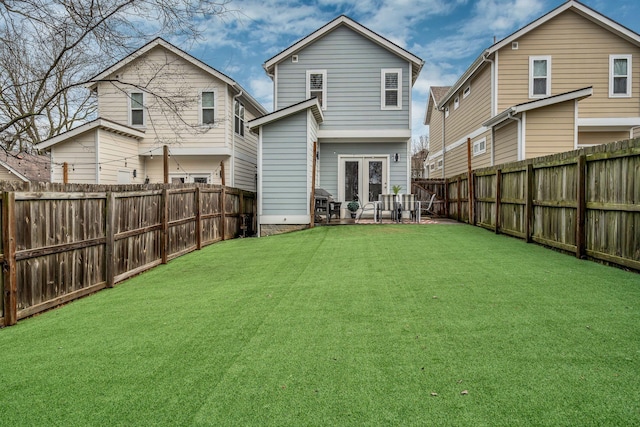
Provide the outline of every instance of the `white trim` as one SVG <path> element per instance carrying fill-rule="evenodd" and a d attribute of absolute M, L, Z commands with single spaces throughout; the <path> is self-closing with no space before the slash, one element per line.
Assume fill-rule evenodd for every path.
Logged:
<path fill-rule="evenodd" d="M 145 111 L 146 97 L 145 92 L 141 91 L 132 91 L 127 92 L 128 108 L 128 125 L 132 127 L 139 128 L 144 128 L 146 125 L 146 117 L 147 115 Z M 134 110 L 132 105 L 132 96 L 135 94 L 142 94 L 142 107 L 134 111 L 142 111 L 142 124 L 133 124 L 133 112 Z"/>
<path fill-rule="evenodd" d="M 345 25 L 351 29 L 399 56 L 417 65 L 416 69 L 413 73 L 412 79 L 414 84 L 424 64 L 423 60 L 405 50 L 358 23 L 343 15 L 342 15 L 302 39 L 268 60 L 263 65 L 264 70 L 270 75 L 270 69 L 283 60 L 319 39 L 341 25 Z"/>
<path fill-rule="evenodd" d="M 286 225 L 290 224 L 297 225 L 307 225 L 311 223 L 310 215 L 306 214 L 307 215 L 262 215 L 258 218 L 260 218 L 259 224 L 268 225 Z"/>
<path fill-rule="evenodd" d="M 434 159 L 443 155 L 443 151 L 442 149 L 438 151 L 433 153 L 429 153 L 429 157 L 430 159 Z"/>
<path fill-rule="evenodd" d="M 444 159 L 442 158 L 443 159 L 438 159 L 436 163 L 437 170 L 439 170 L 443 169 L 444 163 Z"/>
<path fill-rule="evenodd" d="M 578 134 L 579 130 L 578 123 L 579 116 L 578 111 L 579 106 L 578 104 L 578 100 L 574 100 L 574 149 L 578 149 Z"/>
<path fill-rule="evenodd" d="M 526 112 L 522 112 L 521 122 L 519 122 L 521 129 L 520 128 L 521 136 L 521 155 L 522 157 L 518 160 L 522 160 L 526 159 L 526 128 L 527 130 L 526 123 Z"/>
<path fill-rule="evenodd" d="M 260 225 L 262 220 L 263 204 L 262 200 L 263 190 L 262 173 L 263 175 L 262 166 L 262 161 L 263 139 L 262 130 L 261 126 L 258 130 L 257 153 L 257 159 L 256 163 L 257 171 L 257 191 L 256 195 L 257 201 L 257 236 L 260 237 L 261 235 L 261 229 Z"/>
<path fill-rule="evenodd" d="M 466 143 L 468 138 L 473 139 L 481 135 L 489 130 L 489 128 L 484 126 L 477 129 L 451 144 L 445 147 L 445 152 L 448 152 Z"/>
<path fill-rule="evenodd" d="M 327 109 L 327 95 L 328 89 L 327 74 L 327 70 L 326 69 L 322 70 L 306 70 L 306 98 L 309 99 L 311 98 L 310 77 L 311 74 L 318 74 L 322 75 L 322 99 L 320 100 L 321 108 L 323 111 Z"/>
<path fill-rule="evenodd" d="M 261 126 L 268 124 L 297 113 L 306 109 L 311 108 L 315 118 L 318 123 L 321 123 L 325 120 L 317 98 L 313 98 L 273 112 L 264 116 L 248 121 L 247 124 L 250 130 L 254 132 Z"/>
<path fill-rule="evenodd" d="M 232 151 L 230 147 L 208 147 L 204 148 L 190 147 L 183 147 L 172 145 L 170 149 L 172 155 L 181 155 L 185 156 L 189 155 L 198 156 L 225 156 L 232 157 Z M 159 146 L 152 147 L 141 145 L 138 148 L 138 156 L 163 156 L 163 147 Z"/>
<path fill-rule="evenodd" d="M 471 86 L 469 83 L 463 90 L 463 99 L 466 99 L 471 93 Z"/>
<path fill-rule="evenodd" d="M 492 77 L 493 81 L 492 88 L 492 115 L 497 114 L 498 107 L 499 85 L 499 81 L 498 77 L 499 73 L 499 53 L 497 50 L 495 53 L 494 59 L 491 64 L 492 68 Z"/>
<path fill-rule="evenodd" d="M 632 62 L 632 55 L 628 54 L 622 54 L 618 55 L 609 55 L 609 98 L 630 98 L 632 95 L 632 77 L 633 73 Z M 614 76 L 614 59 L 627 59 L 627 73 L 626 77 L 627 81 L 627 85 L 626 92 L 622 94 L 618 94 L 614 93 L 614 85 L 615 77 L 622 77 L 620 76 Z"/>
<path fill-rule="evenodd" d="M 458 95 L 457 94 L 454 98 L 453 106 L 454 104 L 454 110 L 457 110 L 460 106 L 460 96 Z"/>
<path fill-rule="evenodd" d="M 29 182 L 29 179 L 12 167 L 7 163 L 1 160 L 0 161 L 0 166 L 4 167 L 6 169 L 12 174 L 16 175 L 16 177 L 17 177 L 24 182 Z"/>
<path fill-rule="evenodd" d="M 529 99 L 541 98 L 545 98 L 551 96 L 551 77 L 552 69 L 551 56 L 529 56 Z M 534 94 L 534 79 L 536 78 L 534 75 L 534 61 L 546 61 L 546 77 L 545 75 L 546 83 L 545 94 Z"/>
<path fill-rule="evenodd" d="M 145 134 L 144 130 L 134 128 L 114 122 L 103 118 L 99 118 L 79 126 L 71 130 L 58 135 L 40 143 L 35 146 L 38 150 L 42 150 L 71 138 L 72 138 L 97 128 L 102 128 L 110 132 L 122 134 L 126 136 L 140 140 L 144 138 Z"/>
<path fill-rule="evenodd" d="M 477 140 L 473 142 L 472 152 L 473 156 L 474 157 L 486 153 L 486 147 L 487 143 L 486 141 L 486 137 Z M 485 147 L 481 149 L 480 150 L 479 147 L 477 152 L 475 148 L 480 146 L 482 143 Z"/>
<path fill-rule="evenodd" d="M 278 84 L 278 66 L 277 63 L 275 69 L 274 67 L 273 82 L 274 82 L 273 87 L 273 103 L 272 110 L 275 111 L 277 110 L 278 103 L 278 90 L 277 92 Z"/>
<path fill-rule="evenodd" d="M 409 115 L 408 113 L 409 121 L 409 129 L 412 131 L 413 128 L 412 123 L 413 125 L 412 114 L 413 107 L 412 102 L 413 101 L 412 94 L 412 90 L 408 90 L 409 97 L 408 101 Z M 410 62 L 408 63 L 409 67 L 409 73 L 411 76 L 413 68 L 413 64 Z"/>
<path fill-rule="evenodd" d="M 447 118 L 448 118 L 450 114 L 450 110 L 449 105 L 446 105 L 445 108 L 444 113 L 444 117 Z"/>
<path fill-rule="evenodd" d="M 402 110 L 402 93 L 403 89 L 402 70 L 401 68 L 382 68 L 381 71 L 381 80 L 380 84 L 381 92 L 381 110 Z M 397 72 L 398 78 L 397 98 L 397 102 L 395 106 L 387 106 L 386 103 L 386 74 L 392 74 Z"/>
<path fill-rule="evenodd" d="M 318 129 L 318 139 L 346 139 L 375 140 L 383 140 L 400 139 L 403 143 L 406 138 L 411 138 L 411 129 L 382 129 L 378 130 L 370 129 L 342 130 L 338 130 Z"/>
<path fill-rule="evenodd" d="M 100 184 L 100 133 L 99 128 L 95 133 L 94 145 L 95 147 L 95 170 L 96 184 Z"/>
<path fill-rule="evenodd" d="M 217 99 L 217 93 L 216 89 L 201 89 L 199 92 L 199 111 L 198 109 L 199 117 L 199 125 L 202 127 L 212 127 L 216 126 L 218 121 L 217 118 L 218 114 Z M 205 93 L 213 93 L 213 107 L 204 107 L 202 103 L 203 95 Z M 203 119 L 204 113 L 204 108 L 208 109 L 213 109 L 213 123 L 207 123 L 205 124 Z"/>

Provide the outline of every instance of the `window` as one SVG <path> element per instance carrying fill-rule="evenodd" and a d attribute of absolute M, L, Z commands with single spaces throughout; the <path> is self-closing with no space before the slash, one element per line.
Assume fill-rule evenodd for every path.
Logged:
<path fill-rule="evenodd" d="M 209 91 L 203 91 L 201 94 L 201 111 L 202 109 L 201 118 L 201 125 L 213 125 L 215 122 L 215 92 Z"/>
<path fill-rule="evenodd" d="M 449 106 L 445 107 L 445 118 L 448 118 L 449 116 Z"/>
<path fill-rule="evenodd" d="M 632 59 L 631 55 L 610 55 L 609 97 L 631 97 L 631 79 Z"/>
<path fill-rule="evenodd" d="M 443 159 L 439 159 L 437 162 L 437 169 L 442 169 L 443 167 Z"/>
<path fill-rule="evenodd" d="M 197 183 L 208 184 L 210 179 L 210 175 L 209 174 L 195 175 L 191 174 L 190 177 L 193 183 Z"/>
<path fill-rule="evenodd" d="M 431 171 L 435 171 L 436 167 L 436 164 L 434 163 L 430 163 L 429 166 L 429 170 Z"/>
<path fill-rule="evenodd" d="M 471 90 L 470 86 L 468 86 L 464 89 L 463 94 L 463 99 L 468 97 L 470 95 L 471 91 Z"/>
<path fill-rule="evenodd" d="M 381 109 L 402 109 L 402 97 L 401 93 L 402 85 L 402 69 L 381 69 Z"/>
<path fill-rule="evenodd" d="M 460 105 L 460 100 L 459 96 L 456 96 L 454 99 L 454 110 L 458 109 Z"/>
<path fill-rule="evenodd" d="M 235 133 L 241 136 L 244 136 L 245 120 L 245 111 L 244 106 L 240 101 L 235 101 L 234 114 L 235 117 L 234 126 Z"/>
<path fill-rule="evenodd" d="M 535 98 L 549 96 L 551 91 L 551 56 L 530 56 L 529 71 L 529 98 Z"/>
<path fill-rule="evenodd" d="M 317 98 L 323 110 L 326 110 L 327 100 L 327 78 L 326 70 L 313 70 L 311 71 L 307 71 L 307 98 Z"/>
<path fill-rule="evenodd" d="M 486 138 L 485 138 L 478 140 L 473 143 L 473 154 L 474 156 L 485 153 L 486 151 Z"/>
<path fill-rule="evenodd" d="M 135 92 L 130 94 L 130 121 L 131 125 L 138 126 L 144 126 L 144 93 L 140 92 Z"/>

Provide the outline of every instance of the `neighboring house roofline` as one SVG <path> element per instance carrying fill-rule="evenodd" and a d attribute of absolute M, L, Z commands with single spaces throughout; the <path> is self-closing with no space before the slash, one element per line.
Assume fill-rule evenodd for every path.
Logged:
<path fill-rule="evenodd" d="M 52 146 L 97 128 L 105 129 L 111 132 L 135 138 L 139 140 L 144 138 L 145 132 L 142 130 L 134 128 L 103 118 L 98 118 L 90 122 L 86 123 L 68 131 L 48 139 L 34 146 L 36 149 L 41 150 L 46 149 Z"/>
<path fill-rule="evenodd" d="M 566 11 L 571 10 L 636 45 L 640 47 L 640 35 L 576 0 L 569 0 L 561 5 L 535 20 L 517 30 L 513 33 L 485 49 L 458 80 L 454 84 L 438 106 L 440 110 L 467 82 L 476 72 L 477 70 L 487 62 L 487 59 L 497 51 L 531 31 Z"/>
<path fill-rule="evenodd" d="M 482 123 L 482 126 L 489 127 L 493 127 L 505 121 L 518 114 L 528 111 L 573 100 L 580 100 L 590 96 L 593 94 L 593 87 L 589 86 L 584 88 L 528 102 L 515 105 L 510 107 L 486 121 Z"/>
<path fill-rule="evenodd" d="M 242 98 L 244 98 L 250 103 L 262 114 L 269 112 L 238 83 L 230 77 L 191 55 L 160 37 L 158 37 L 128 55 L 124 58 L 103 71 L 90 79 L 86 87 L 90 89 L 95 88 L 98 83 L 104 79 L 145 54 L 157 46 L 161 46 L 205 72 L 214 76 L 235 89 L 237 93 L 242 93 Z"/>
<path fill-rule="evenodd" d="M 248 122 L 249 128 L 253 133 L 259 127 L 279 120 L 310 108 L 317 122 L 321 124 L 324 120 L 324 116 L 320 105 L 318 99 L 314 97 L 293 105 L 284 108 L 252 120 Z"/>
<path fill-rule="evenodd" d="M 0 153 L 0 166 L 5 168 L 23 182 L 50 182 L 50 168 L 51 160 L 49 156 L 31 154 L 24 152 L 9 151 Z"/>
<path fill-rule="evenodd" d="M 414 84 L 424 64 L 424 60 L 414 55 L 408 51 L 355 21 L 345 15 L 340 15 L 332 21 L 308 35 L 271 58 L 264 63 L 263 67 L 268 75 L 273 76 L 275 65 L 295 53 L 319 39 L 339 26 L 344 25 L 390 51 L 412 63 L 412 85 Z"/>
<path fill-rule="evenodd" d="M 0 161 L 0 165 L 8 170 L 17 177 L 24 182 L 28 182 L 29 180 L 28 178 L 9 165 L 9 164 L 1 160 Z"/>
<path fill-rule="evenodd" d="M 432 107 L 438 108 L 438 104 L 443 95 L 447 93 L 451 86 L 432 86 L 430 89 L 429 99 L 425 116 L 423 123 L 426 125 L 430 125 Z"/>

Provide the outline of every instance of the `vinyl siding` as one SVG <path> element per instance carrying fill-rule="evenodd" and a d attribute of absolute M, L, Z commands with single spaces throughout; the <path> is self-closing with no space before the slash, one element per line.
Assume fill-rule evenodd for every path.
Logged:
<path fill-rule="evenodd" d="M 625 140 L 630 138 L 630 133 L 627 131 L 613 131 L 609 132 L 579 132 L 578 137 L 578 145 L 598 145 L 618 141 Z"/>
<path fill-rule="evenodd" d="M 244 136 L 235 133 L 235 116 L 233 98 L 234 93 L 230 92 L 229 97 L 230 101 L 227 110 L 227 119 L 230 126 L 227 127 L 229 136 L 229 141 L 233 139 L 235 147 L 235 173 L 234 186 L 249 191 L 256 191 L 257 141 L 257 135 L 249 131 L 246 127 L 246 123 L 258 116 L 247 102 L 243 102 L 245 108 L 245 129 Z"/>
<path fill-rule="evenodd" d="M 466 144 L 462 144 L 461 146 L 457 147 L 452 150 L 447 152 L 445 156 L 445 173 L 446 177 L 450 177 L 458 174 L 468 172 L 467 148 Z"/>
<path fill-rule="evenodd" d="M 442 121 L 443 114 L 434 107 L 436 106 L 432 104 L 431 119 L 429 126 L 429 153 L 426 164 L 428 165 L 433 162 L 437 162 L 437 158 L 433 157 L 433 153 L 441 151 L 443 146 L 442 141 L 443 134 Z M 433 172 L 429 171 L 429 177 L 433 178 L 442 176 L 435 169 Z"/>
<path fill-rule="evenodd" d="M 0 181 L 15 181 L 22 182 L 22 179 L 21 179 L 17 176 L 4 167 L 0 165 Z"/>
<path fill-rule="evenodd" d="M 289 57 L 277 65 L 276 110 L 298 103 L 306 99 L 306 70 L 327 70 L 327 103 L 324 112 L 325 119 L 320 128 L 327 130 L 366 129 L 406 129 L 410 128 L 409 105 L 410 68 L 408 63 L 397 56 L 348 28 L 340 26 L 298 53 L 298 63 L 293 63 Z M 402 68 L 402 110 L 381 110 L 381 70 L 385 68 Z"/>
<path fill-rule="evenodd" d="M 495 164 L 497 165 L 510 162 L 517 161 L 518 127 L 517 122 L 511 120 L 509 123 L 495 130 L 495 151 L 494 156 Z"/>
<path fill-rule="evenodd" d="M 138 85 L 144 87 L 149 91 L 175 103 L 175 109 L 168 108 L 163 100 L 145 92 L 145 126 L 141 127 L 146 131 L 147 136 L 140 144 L 143 149 L 165 144 L 170 145 L 180 144 L 180 147 L 191 148 L 210 147 L 214 146 L 225 147 L 228 134 L 228 124 L 233 125 L 233 121 L 229 121 L 230 103 L 226 84 L 161 47 L 156 47 L 109 77 L 115 79 L 117 74 L 119 80 L 128 84 L 102 82 L 98 84 L 99 116 L 124 124 L 130 124 L 128 93 L 141 90 L 135 89 L 131 85 Z M 200 126 L 200 97 L 203 90 L 216 92 L 215 111 L 216 124 L 211 127 Z M 175 114 L 177 109 L 181 114 Z"/>
<path fill-rule="evenodd" d="M 593 85 L 593 95 L 580 103 L 580 117 L 627 117 L 640 115 L 640 79 L 637 72 L 640 67 L 640 49 L 596 24 L 571 11 L 567 11 L 526 34 L 518 40 L 519 50 L 512 50 L 510 44 L 499 51 L 499 111 L 529 100 L 528 92 L 529 56 L 542 55 L 551 55 L 551 94 L 554 95 Z M 609 98 L 609 54 L 633 54 L 632 98 Z"/>
<path fill-rule="evenodd" d="M 308 184 L 308 143 L 307 112 L 303 111 L 262 127 L 262 215 L 309 215 Z"/>
<path fill-rule="evenodd" d="M 573 100 L 526 112 L 525 158 L 531 158 L 574 150 L 575 114 L 575 102 Z"/>
<path fill-rule="evenodd" d="M 393 185 L 401 185 L 405 193 L 406 192 L 407 172 L 407 147 L 406 143 L 378 143 L 374 144 L 356 143 L 352 144 L 334 143 L 322 143 L 320 150 L 320 181 L 318 186 L 324 189 L 333 195 L 337 200 L 339 192 L 338 189 L 339 161 L 338 156 L 343 155 L 378 156 L 385 156 L 389 159 L 387 163 L 390 175 L 386 191 L 389 192 Z M 396 153 L 400 154 L 398 162 L 393 161 L 392 157 Z"/>
<path fill-rule="evenodd" d="M 491 67 L 486 65 L 470 83 L 471 87 L 471 94 L 463 99 L 463 91 L 465 86 L 458 92 L 460 103 L 458 108 L 454 109 L 454 96 L 449 103 L 449 117 L 445 119 L 446 139 L 446 144 L 449 145 L 460 139 L 465 137 L 470 133 L 482 127 L 482 123 L 491 117 Z"/>
<path fill-rule="evenodd" d="M 138 147 L 137 140 L 126 136 L 120 135 L 103 130 L 99 130 L 100 164 L 99 168 L 100 184 L 118 184 L 118 171 L 127 171 L 129 175 L 131 184 L 140 184 L 144 182 L 144 177 L 142 174 L 142 166 L 138 152 Z M 133 179 L 133 172 L 134 168 L 137 172 L 137 177 Z"/>
<path fill-rule="evenodd" d="M 65 162 L 69 163 L 68 176 L 69 183 L 96 184 L 96 166 L 95 141 L 98 130 L 94 130 L 83 134 L 76 137 L 55 145 L 51 148 L 52 170 L 52 182 L 60 183 L 63 182 L 63 170 L 62 163 Z"/>

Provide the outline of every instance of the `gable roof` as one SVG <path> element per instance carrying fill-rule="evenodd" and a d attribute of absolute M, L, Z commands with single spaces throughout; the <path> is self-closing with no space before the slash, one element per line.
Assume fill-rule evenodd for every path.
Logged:
<path fill-rule="evenodd" d="M 225 74 L 217 70 L 163 39 L 158 37 L 138 49 L 92 78 L 87 86 L 89 89 L 93 89 L 101 80 L 121 69 L 128 64 L 141 57 L 154 48 L 159 46 L 173 53 L 184 60 L 205 72 L 219 79 L 225 83 L 233 87 L 239 93 L 243 92 L 243 97 L 249 102 L 262 114 L 266 114 L 267 110 L 245 90 L 243 89 L 241 85 Z"/>
<path fill-rule="evenodd" d="M 142 130 L 123 125 L 103 118 L 99 118 L 79 126 L 35 145 L 36 149 L 41 150 L 46 149 L 54 145 L 97 128 L 103 129 L 111 132 L 127 136 L 140 140 L 145 137 L 145 132 Z"/>
<path fill-rule="evenodd" d="M 431 113 L 434 108 L 438 108 L 439 103 L 446 94 L 451 87 L 452 86 L 431 86 L 430 89 L 430 94 L 424 121 L 425 126 L 429 124 L 431 119 Z"/>
<path fill-rule="evenodd" d="M 19 179 L 24 182 L 49 182 L 51 174 L 50 171 L 50 158 L 47 156 L 30 154 L 22 152 L 8 152 L 0 150 L 0 165 L 12 173 Z"/>
<path fill-rule="evenodd" d="M 507 109 L 481 124 L 486 127 L 492 127 L 518 114 L 528 111 L 573 100 L 580 100 L 590 96 L 593 94 L 593 86 L 588 87 L 544 98 L 515 105 Z"/>
<path fill-rule="evenodd" d="M 325 120 L 318 99 L 314 97 L 293 105 L 284 108 L 258 118 L 252 120 L 248 122 L 249 127 L 251 131 L 255 131 L 259 127 L 279 120 L 305 110 L 310 108 L 317 122 L 321 123 Z"/>
<path fill-rule="evenodd" d="M 412 84 L 415 82 L 424 64 L 423 60 L 408 51 L 344 15 L 340 15 L 335 19 L 287 48 L 283 51 L 266 61 L 263 66 L 268 75 L 272 75 L 276 64 L 293 54 L 316 41 L 335 29 L 341 26 L 345 26 L 365 37 L 400 57 L 412 63 Z"/>
<path fill-rule="evenodd" d="M 528 24 L 484 50 L 465 72 L 450 89 L 442 100 L 442 105 L 450 100 L 462 87 L 475 72 L 486 63 L 488 57 L 507 45 L 563 13 L 570 10 L 589 20 L 633 44 L 640 46 L 640 35 L 589 7 L 576 0 L 569 0 L 558 7 Z"/>

